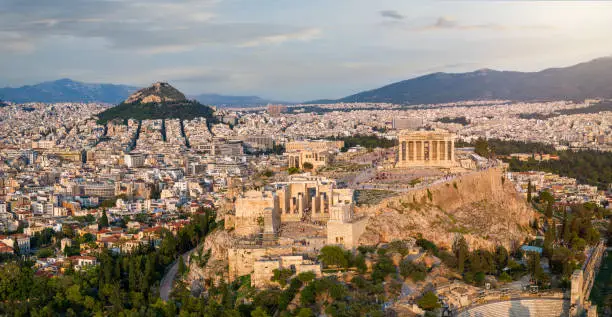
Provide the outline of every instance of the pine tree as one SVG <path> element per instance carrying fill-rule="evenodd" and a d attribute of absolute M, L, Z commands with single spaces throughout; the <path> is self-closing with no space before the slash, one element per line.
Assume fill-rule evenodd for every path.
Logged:
<path fill-rule="evenodd" d="M 549 227 L 545 234 L 545 237 L 543 247 L 543 255 L 548 258 L 550 259 L 552 257 L 553 249 L 554 235 L 553 237 L 554 231 L 551 227 Z"/>
<path fill-rule="evenodd" d="M 179 276 L 183 276 L 187 271 L 188 269 L 186 265 L 182 256 L 180 256 L 179 259 L 178 268 L 178 272 Z"/>
<path fill-rule="evenodd" d="M 545 213 L 546 217 L 550 220 L 552 218 L 553 214 L 553 205 L 551 201 L 548 201 L 548 202 Z"/>
<path fill-rule="evenodd" d="M 103 215 L 100 218 L 98 222 L 98 224 L 100 228 L 105 228 L 109 226 L 109 221 L 107 216 L 106 211 L 103 211 Z"/>
<path fill-rule="evenodd" d="M 464 237 L 463 236 L 459 236 L 455 241 L 455 242 L 453 246 L 453 251 L 455 254 L 457 258 L 457 263 L 458 271 L 462 273 L 465 269 L 465 263 L 469 254 L 469 248 L 467 243 Z"/>
<path fill-rule="evenodd" d="M 532 185 L 530 179 L 528 183 L 527 194 L 527 200 L 530 204 L 532 200 Z"/>

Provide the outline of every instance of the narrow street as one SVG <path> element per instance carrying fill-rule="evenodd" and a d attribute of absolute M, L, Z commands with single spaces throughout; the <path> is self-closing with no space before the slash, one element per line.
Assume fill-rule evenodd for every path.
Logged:
<path fill-rule="evenodd" d="M 160 298 L 165 301 L 168 301 L 178 270 L 178 266 L 179 262 L 177 258 L 172 264 L 170 268 L 166 273 L 162 279 L 160 283 Z M 188 261 L 189 257 L 197 248 L 201 246 L 200 244 L 194 248 L 188 251 L 181 255 L 188 266 Z"/>

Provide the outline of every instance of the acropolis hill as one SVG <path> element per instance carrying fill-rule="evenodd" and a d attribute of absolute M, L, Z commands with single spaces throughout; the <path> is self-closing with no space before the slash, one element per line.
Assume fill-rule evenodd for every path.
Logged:
<path fill-rule="evenodd" d="M 403 239 L 420 234 L 425 238 L 441 245 L 451 246 L 457 233 L 463 234 L 471 248 L 493 248 L 500 243 L 509 249 L 513 243 L 520 244 L 529 233 L 529 221 L 537 216 L 519 196 L 512 183 L 502 178 L 502 171 L 496 167 L 485 171 L 475 172 L 426 188 L 386 199 L 376 205 L 365 208 L 360 211 L 370 216 L 366 230 L 359 242 L 363 245 L 374 245 L 381 242 L 389 242 L 395 239 Z"/>

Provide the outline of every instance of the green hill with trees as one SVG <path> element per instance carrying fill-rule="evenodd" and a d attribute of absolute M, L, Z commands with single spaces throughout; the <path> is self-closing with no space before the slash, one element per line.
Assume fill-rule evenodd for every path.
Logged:
<path fill-rule="evenodd" d="M 173 119 L 190 120 L 199 117 L 204 117 L 210 122 L 215 120 L 214 111 L 210 106 L 203 105 L 196 101 L 187 100 L 183 94 L 173 87 L 166 83 L 156 83 L 151 86 L 140 90 L 133 94 L 125 101 L 114 107 L 106 110 L 98 114 L 98 123 L 103 124 L 112 120 L 118 120 L 122 121 L 126 119 L 144 120 L 148 119 L 152 120 L 159 119 Z"/>
<path fill-rule="evenodd" d="M 122 103 L 99 114 L 98 124 L 102 124 L 115 119 L 134 119 L 138 120 L 155 119 L 173 119 L 190 120 L 199 117 L 203 117 L 210 120 L 214 120 L 213 109 L 194 101 L 179 101 L 181 102 L 143 103 Z"/>

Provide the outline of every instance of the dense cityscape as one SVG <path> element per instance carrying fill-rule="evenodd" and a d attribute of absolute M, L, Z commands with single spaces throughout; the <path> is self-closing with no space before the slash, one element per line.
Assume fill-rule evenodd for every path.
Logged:
<path fill-rule="evenodd" d="M 428 4 L 387 0 L 379 2 L 292 3 L 229 1 L 77 1 L 0 3 L 0 71 L 0 166 L 0 316 L 200 316 L 253 317 L 436 316 L 443 317 L 612 316 L 612 90 L 612 56 L 586 59 L 609 51 L 610 4 L 603 2 L 449 2 Z"/>
<path fill-rule="evenodd" d="M 258 108 L 215 108 L 212 117 L 149 119 L 115 118 L 101 124 L 97 116 L 112 107 L 96 103 L 11 104 L 2 107 L 0 228 L 2 232 L 3 283 L 28 283 L 22 294 L 5 288 L 2 296 L 11 302 L 26 297 L 37 300 L 27 305 L 1 307 L 6 312 L 31 314 L 36 304 L 52 311 L 81 314 L 93 312 L 171 315 L 200 309 L 251 315 L 366 314 L 469 314 L 471 307 L 494 299 L 537 294 L 560 299 L 549 305 L 552 312 L 598 309 L 586 305 L 588 298 L 563 300 L 581 275 L 592 286 L 594 272 L 580 268 L 601 260 L 609 219 L 610 188 L 581 182 L 553 170 L 513 171 L 514 164 L 560 160 L 563 152 L 598 151 L 606 156 L 611 145 L 608 111 L 589 113 L 606 101 L 590 100 L 580 103 L 563 101 L 538 103 L 498 101 L 449 103 L 406 107 L 387 104 L 270 105 Z M 169 84 L 157 83 L 124 104 L 186 98 Z M 41 291 L 66 293 L 63 303 L 28 292 L 36 287 L 48 288 Z M 479 227 L 478 218 L 501 219 L 514 214 L 513 221 L 487 228 Z M 445 193 L 451 184 L 463 199 L 458 206 Z M 430 209 L 431 214 L 402 220 L 400 214 Z M 71 286 L 65 290 L 42 281 L 56 278 Z M 479 187 L 484 195 L 505 196 L 485 200 L 470 193 Z M 357 306 L 345 301 L 345 296 L 365 298 Z M 502 207 L 502 215 L 488 210 Z M 454 208 L 454 216 L 444 209 Z"/>

